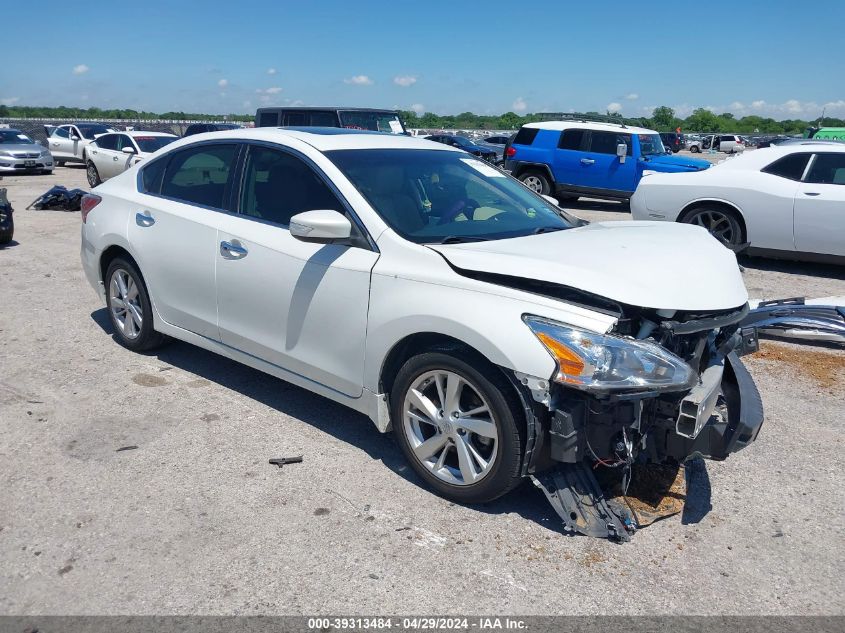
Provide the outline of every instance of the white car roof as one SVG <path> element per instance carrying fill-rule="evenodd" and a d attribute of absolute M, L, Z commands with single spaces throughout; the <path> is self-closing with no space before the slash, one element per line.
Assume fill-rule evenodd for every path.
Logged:
<path fill-rule="evenodd" d="M 845 143 L 841 146 L 827 143 L 814 143 L 808 139 L 807 143 L 779 146 L 773 146 L 744 152 L 742 155 L 729 158 L 717 164 L 713 168 L 728 169 L 740 169 L 757 171 L 781 157 L 796 153 L 823 153 L 836 152 L 845 153 Z"/>
<path fill-rule="evenodd" d="M 522 126 L 528 128 L 537 128 L 547 130 L 561 131 L 572 128 L 629 133 L 636 134 L 659 134 L 656 131 L 640 127 L 632 126 L 623 126 L 622 124 L 584 121 L 548 121 L 544 122 L 529 123 Z"/>
<path fill-rule="evenodd" d="M 163 132 L 153 131 L 149 131 L 134 130 L 130 131 L 125 131 L 121 132 L 129 135 L 132 137 L 142 137 L 146 136 L 165 137 L 174 137 L 178 138 L 177 134 Z"/>

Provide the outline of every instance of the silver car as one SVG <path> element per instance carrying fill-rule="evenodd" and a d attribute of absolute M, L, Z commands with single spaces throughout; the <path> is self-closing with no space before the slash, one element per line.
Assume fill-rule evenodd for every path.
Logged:
<path fill-rule="evenodd" d="M 50 151 L 38 144 L 21 131 L 13 129 L 0 129 L 0 173 L 39 172 L 45 174 L 52 173 L 54 161 Z"/>

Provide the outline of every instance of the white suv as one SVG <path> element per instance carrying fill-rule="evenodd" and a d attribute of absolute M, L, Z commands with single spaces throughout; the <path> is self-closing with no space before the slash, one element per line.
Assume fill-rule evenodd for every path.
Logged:
<path fill-rule="evenodd" d="M 697 226 L 660 223 L 584 223 L 489 164 L 448 146 L 409 137 L 335 129 L 293 130 L 262 128 L 197 135 L 174 142 L 154 157 L 102 184 L 83 200 L 82 261 L 87 278 L 106 303 L 117 341 L 134 351 L 150 350 L 171 336 L 237 360 L 367 414 L 382 433 L 390 429 L 419 477 L 443 496 L 466 503 L 494 499 L 533 474 L 552 500 L 567 481 L 593 482 L 593 465 L 606 465 L 610 479 L 622 477 L 636 459 L 680 461 L 697 452 L 720 459 L 753 441 L 762 423 L 759 395 L 735 351 L 741 339 L 737 324 L 747 310 L 747 295 L 734 254 Z M 621 508 L 605 512 L 600 489 L 575 486 L 555 506 L 565 522 L 580 531 L 624 538 L 632 524 Z M 604 513 L 585 516 L 588 506 Z"/>

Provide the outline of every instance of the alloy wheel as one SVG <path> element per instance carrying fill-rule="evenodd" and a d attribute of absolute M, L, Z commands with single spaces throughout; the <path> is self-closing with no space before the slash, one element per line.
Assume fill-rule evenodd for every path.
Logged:
<path fill-rule="evenodd" d="M 118 268 L 113 274 L 109 286 L 109 303 L 113 320 L 123 335 L 128 339 L 136 339 L 140 334 L 143 322 L 143 313 L 138 286 L 132 276 L 126 270 Z"/>
<path fill-rule="evenodd" d="M 101 183 L 99 177 L 96 167 L 90 160 L 87 165 L 87 178 L 90 186 L 94 187 Z"/>
<path fill-rule="evenodd" d="M 694 215 L 690 220 L 690 223 L 700 226 L 706 229 L 717 239 L 726 244 L 736 244 L 740 241 L 735 220 L 723 212 L 710 210 L 702 210 Z"/>
<path fill-rule="evenodd" d="M 543 182 L 539 177 L 534 175 L 530 175 L 525 178 L 522 182 L 530 189 L 536 193 L 542 193 L 543 189 Z"/>
<path fill-rule="evenodd" d="M 477 483 L 491 472 L 496 459 L 498 448 L 498 429 L 491 408 L 476 386 L 459 374 L 445 370 L 433 370 L 420 375 L 406 392 L 403 408 L 403 430 L 416 459 L 436 477 L 446 483 L 462 486 Z"/>

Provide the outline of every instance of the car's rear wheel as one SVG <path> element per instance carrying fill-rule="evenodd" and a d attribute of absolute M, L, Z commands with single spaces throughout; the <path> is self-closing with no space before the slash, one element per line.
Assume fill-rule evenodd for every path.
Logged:
<path fill-rule="evenodd" d="M 150 350 L 162 344 L 164 336 L 154 330 L 151 304 L 143 278 L 133 263 L 122 258 L 116 258 L 110 263 L 106 275 L 106 284 L 107 306 L 114 329 L 116 338 L 121 345 L 138 352 Z"/>
<path fill-rule="evenodd" d="M 551 186 L 547 177 L 542 172 L 536 171 L 527 171 L 519 176 L 519 180 L 525 184 L 530 189 L 536 193 L 544 195 L 548 195 L 551 189 Z"/>
<path fill-rule="evenodd" d="M 701 150 L 699 146 L 695 145 L 694 145 L 690 147 L 690 152 L 693 153 L 700 153 Z"/>
<path fill-rule="evenodd" d="M 95 187 L 103 182 L 102 181 L 95 164 L 90 159 L 87 163 L 86 168 L 87 179 L 90 186 Z"/>
<path fill-rule="evenodd" d="M 61 160 L 56 160 L 55 162 L 56 166 L 62 167 L 65 165 L 65 161 Z"/>
<path fill-rule="evenodd" d="M 736 214 L 728 209 L 717 207 L 698 207 L 691 210 L 684 215 L 681 221 L 703 227 L 709 231 L 714 237 L 730 248 L 735 248 L 743 243 L 743 234 L 742 227 Z"/>
<path fill-rule="evenodd" d="M 413 470 L 440 495 L 459 502 L 474 503 L 490 501 L 508 492 L 521 481 L 520 472 L 522 444 L 518 425 L 523 415 L 510 386 L 498 370 L 485 361 L 466 355 L 472 364 L 447 353 L 431 352 L 411 357 L 398 372 L 391 394 L 391 412 L 395 437 Z"/>

